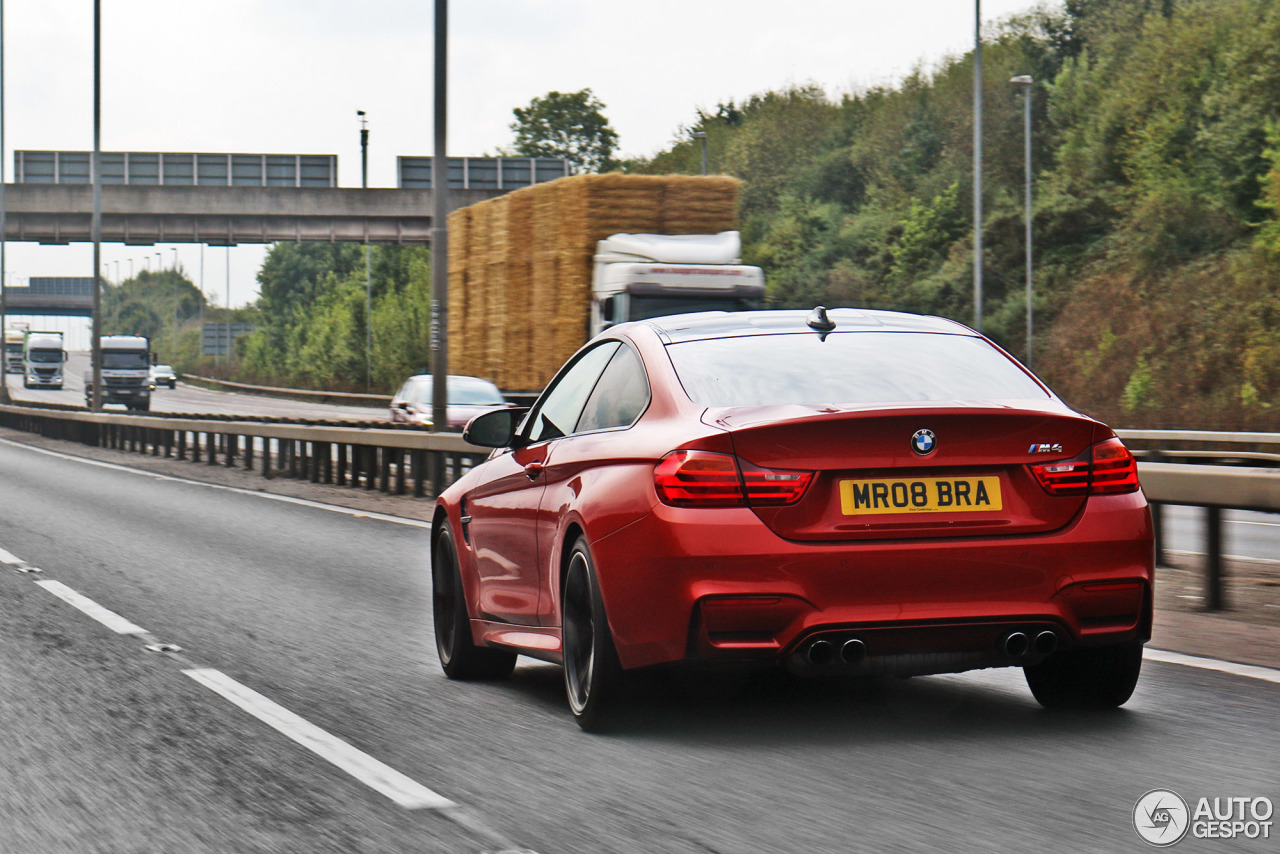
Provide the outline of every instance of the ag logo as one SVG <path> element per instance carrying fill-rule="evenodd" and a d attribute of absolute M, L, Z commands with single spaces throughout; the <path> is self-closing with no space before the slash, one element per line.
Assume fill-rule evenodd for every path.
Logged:
<path fill-rule="evenodd" d="M 1133 815 L 1134 827 L 1144 841 L 1156 847 L 1171 847 L 1185 836 L 1190 826 L 1190 815 L 1186 802 L 1175 792 L 1163 788 L 1146 792 L 1135 804 Z"/>
<path fill-rule="evenodd" d="M 936 446 L 936 438 L 934 432 L 928 429 L 919 429 L 911 436 L 911 446 L 913 451 L 917 454 L 923 456 L 932 452 Z"/>

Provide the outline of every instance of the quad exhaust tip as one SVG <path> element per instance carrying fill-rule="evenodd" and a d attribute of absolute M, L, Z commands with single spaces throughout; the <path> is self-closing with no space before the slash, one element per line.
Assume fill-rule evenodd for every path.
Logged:
<path fill-rule="evenodd" d="M 867 649 L 865 644 L 861 639 L 852 638 L 844 641 L 838 648 L 835 642 L 824 639 L 818 639 L 809 644 L 804 653 L 805 659 L 811 664 L 821 666 L 842 662 L 848 665 L 855 665 L 861 663 L 866 656 Z"/>
<path fill-rule="evenodd" d="M 1033 648 L 1036 653 L 1042 655 L 1047 655 L 1052 653 L 1058 648 L 1059 640 L 1056 633 L 1050 630 L 1046 630 L 1039 633 L 1034 640 Z"/>
<path fill-rule="evenodd" d="M 826 640 L 819 639 L 810 644 L 806 652 L 806 658 L 809 663 L 816 665 L 824 665 L 829 663 L 834 659 L 836 651 L 835 645 Z"/>
<path fill-rule="evenodd" d="M 846 641 L 841 648 L 841 659 L 844 663 L 852 665 L 860 663 L 865 658 L 867 650 L 866 645 L 862 640 L 855 638 Z"/>
<path fill-rule="evenodd" d="M 1009 656 L 1017 658 L 1026 654 L 1030 647 L 1030 642 L 1026 634 L 1020 631 L 1015 631 L 1008 634 L 1004 641 L 1004 650 Z"/>

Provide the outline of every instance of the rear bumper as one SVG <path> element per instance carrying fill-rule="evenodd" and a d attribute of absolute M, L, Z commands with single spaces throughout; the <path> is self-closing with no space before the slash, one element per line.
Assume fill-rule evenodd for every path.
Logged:
<path fill-rule="evenodd" d="M 1050 534 L 998 538 L 814 544 L 786 541 L 771 533 L 748 509 L 692 510 L 659 505 L 643 519 L 592 544 L 606 609 L 622 665 L 631 668 L 682 660 L 786 662 L 804 670 L 809 646 L 821 638 L 839 644 L 858 638 L 868 646 L 857 667 L 930 672 L 1035 662 L 1005 653 L 1003 642 L 1010 632 L 1054 632 L 1059 648 L 1149 639 L 1154 557 L 1152 525 L 1144 497 L 1137 494 L 1093 497 L 1071 525 Z"/>
<path fill-rule="evenodd" d="M 150 388 L 122 388 L 104 387 L 103 394 L 103 399 L 105 403 L 118 403 L 128 401 L 148 400 L 150 396 Z"/>

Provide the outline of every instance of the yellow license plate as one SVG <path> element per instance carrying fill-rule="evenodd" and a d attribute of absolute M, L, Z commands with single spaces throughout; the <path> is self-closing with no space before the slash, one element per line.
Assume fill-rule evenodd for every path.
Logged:
<path fill-rule="evenodd" d="M 843 480 L 838 484 L 843 515 L 869 515 L 878 514 L 997 511 L 1002 509 L 1000 478 L 996 476 L 953 478 L 885 479 Z"/>

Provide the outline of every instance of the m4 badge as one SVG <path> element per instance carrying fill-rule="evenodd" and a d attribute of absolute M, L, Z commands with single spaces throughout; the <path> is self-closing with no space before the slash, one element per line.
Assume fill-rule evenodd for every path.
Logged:
<path fill-rule="evenodd" d="M 1033 454 L 1038 453 L 1062 453 L 1063 449 L 1062 445 L 1058 443 L 1033 443 L 1027 452 Z"/>

